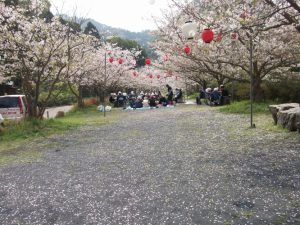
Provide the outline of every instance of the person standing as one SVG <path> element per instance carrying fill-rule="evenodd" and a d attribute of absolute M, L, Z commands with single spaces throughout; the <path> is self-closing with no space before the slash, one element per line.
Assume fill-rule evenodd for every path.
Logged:
<path fill-rule="evenodd" d="M 168 103 L 171 104 L 169 103 L 173 101 L 173 94 L 174 96 L 172 88 L 170 85 L 166 84 L 167 90 L 168 91 L 167 96 Z"/>
<path fill-rule="evenodd" d="M 225 89 L 224 85 L 220 85 L 220 91 L 221 95 L 220 100 L 220 105 L 229 104 L 229 97 L 228 99 L 229 95 L 229 92 Z"/>
<path fill-rule="evenodd" d="M 176 103 L 181 102 L 182 102 L 182 96 L 183 98 L 182 90 L 177 88 L 175 90 L 175 98 L 174 99 Z"/>

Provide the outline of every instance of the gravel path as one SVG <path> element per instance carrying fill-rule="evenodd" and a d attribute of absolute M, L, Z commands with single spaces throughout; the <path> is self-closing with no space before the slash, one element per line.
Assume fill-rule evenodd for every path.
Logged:
<path fill-rule="evenodd" d="M 83 127 L 66 135 L 53 137 L 45 140 L 42 159 L 34 163 L 0 167 L 0 224 L 38 224 L 184 224 L 219 225 L 270 224 L 300 224 L 300 138 L 287 138 L 288 133 L 280 132 L 269 132 L 260 128 L 248 129 L 248 117 L 236 115 L 224 115 L 202 106 L 182 106 L 174 108 L 124 112 L 130 114 L 127 120 L 99 127 Z"/>

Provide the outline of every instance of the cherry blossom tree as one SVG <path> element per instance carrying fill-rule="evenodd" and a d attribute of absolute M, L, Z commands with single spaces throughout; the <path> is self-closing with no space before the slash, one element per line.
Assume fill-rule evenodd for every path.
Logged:
<path fill-rule="evenodd" d="M 67 81 L 72 91 L 78 99 L 79 106 L 83 103 L 82 99 L 81 88 L 84 86 L 96 86 L 100 93 L 102 93 L 103 101 L 107 89 L 114 86 L 125 86 L 129 83 L 125 76 L 132 71 L 136 65 L 135 58 L 140 55 L 140 51 L 132 50 L 123 50 L 109 43 L 103 43 L 97 38 L 74 29 L 72 27 L 68 21 L 63 21 L 58 17 L 54 17 L 50 20 L 42 19 L 40 16 L 43 10 L 38 1 L 31 1 L 31 5 L 29 5 L 34 13 L 27 15 L 27 11 L 17 6 L 5 6 L 2 2 L 0 6 L 1 14 L 0 21 L 3 26 L 1 26 L 1 52 L 9 56 L 10 65 L 4 64 L 1 68 L 1 74 L 5 73 L 7 77 L 17 76 L 21 79 L 23 93 L 25 94 L 28 105 L 28 113 L 30 117 L 42 118 L 46 106 L 48 101 L 52 95 L 55 85 L 61 81 Z M 40 100 L 40 94 L 42 91 L 47 93 L 46 99 Z M 109 57 L 114 59 L 110 62 L 107 61 Z"/>
<path fill-rule="evenodd" d="M 131 73 L 135 68 L 136 64 L 135 57 L 141 52 L 132 52 L 128 50 L 122 50 L 121 48 L 114 46 L 109 43 L 105 43 L 97 49 L 94 55 L 94 61 L 89 66 L 94 68 L 92 75 L 92 82 L 99 92 L 99 96 L 101 97 L 100 101 L 103 102 L 106 95 L 108 89 L 114 89 L 114 87 L 125 86 L 128 82 L 127 78 L 129 73 Z"/>
<path fill-rule="evenodd" d="M 157 67 L 161 64 L 159 58 L 158 60 L 154 60 L 151 64 L 140 68 L 132 73 L 132 87 L 134 87 L 137 89 L 145 91 L 154 91 L 161 90 L 165 89 L 166 84 L 168 84 L 173 87 L 182 88 L 183 90 L 184 86 L 184 83 L 182 78 L 175 71 L 167 70 L 164 68 Z"/>
<path fill-rule="evenodd" d="M 39 17 L 42 11 L 38 4 L 38 1 L 32 1 L 30 6 L 35 13 L 34 15 L 26 16 L 26 11 L 18 7 L 6 7 L 1 2 L 1 11 L 0 22 L 4 24 L 1 28 L 2 35 L 1 36 L 2 49 L 6 52 L 12 62 L 10 66 L 5 68 L 5 72 L 11 75 L 16 75 L 21 79 L 22 85 L 22 89 L 26 97 L 28 108 L 28 113 L 29 117 L 42 118 L 46 105 L 47 100 L 50 98 L 55 85 L 60 79 L 67 65 L 66 48 L 67 50 L 67 39 L 66 37 L 67 27 L 62 25 L 59 18 L 53 17 L 50 22 Z M 44 103 L 39 104 L 39 97 L 42 90 L 46 90 L 48 93 Z"/>
<path fill-rule="evenodd" d="M 170 12 L 166 12 L 157 33 L 158 39 L 155 44 L 156 48 L 162 51 L 166 54 L 171 54 L 174 62 L 171 66 L 177 71 L 183 73 L 190 79 L 192 76 L 205 78 L 209 76 L 217 80 L 219 84 L 223 82 L 227 79 L 248 80 L 253 79 L 253 85 L 256 101 L 262 100 L 262 93 L 261 84 L 263 79 L 267 79 L 272 73 L 280 71 L 284 74 L 288 67 L 299 60 L 299 52 L 296 47 L 299 43 L 299 39 L 290 37 L 295 35 L 295 30 L 288 26 L 280 27 L 272 29 L 277 22 L 276 18 L 272 17 L 273 8 L 269 6 L 262 1 L 229 1 L 225 0 L 217 1 L 205 1 L 193 2 L 172 0 L 173 4 Z M 181 27 L 184 21 L 191 20 L 198 22 L 198 30 L 195 38 L 191 41 L 185 39 L 182 33 Z M 203 43 L 200 37 L 202 30 L 207 27 L 211 28 L 215 34 L 214 40 L 209 44 Z M 185 54 L 182 50 L 186 44 L 191 48 L 190 54 Z"/>
<path fill-rule="evenodd" d="M 273 14 L 277 21 L 277 24 L 272 27 L 276 27 L 288 25 L 293 25 L 298 32 L 300 33 L 300 3 L 294 0 L 265 0 L 263 1 L 274 9 Z"/>
<path fill-rule="evenodd" d="M 67 68 L 63 79 L 67 82 L 72 93 L 76 96 L 78 105 L 79 107 L 83 107 L 84 105 L 82 90 L 84 86 L 91 86 L 93 83 L 93 79 L 92 75 L 96 68 L 92 66 L 95 59 L 96 46 L 98 40 L 92 36 L 79 33 L 74 34 L 70 33 L 68 40 L 68 54 L 67 52 L 68 57 Z"/>

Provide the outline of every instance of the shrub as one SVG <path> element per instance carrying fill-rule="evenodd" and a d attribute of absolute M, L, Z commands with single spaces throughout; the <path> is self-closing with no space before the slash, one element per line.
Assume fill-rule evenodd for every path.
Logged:
<path fill-rule="evenodd" d="M 199 97 L 199 92 L 195 92 L 191 94 L 188 96 L 188 99 L 197 99 L 195 98 Z"/>
<path fill-rule="evenodd" d="M 46 105 L 47 107 L 60 106 L 65 105 L 69 105 L 73 104 L 77 100 L 75 96 L 68 90 L 61 91 L 55 90 Z M 43 102 L 46 98 L 48 94 L 49 93 L 43 92 L 40 96 L 40 102 Z"/>
<path fill-rule="evenodd" d="M 267 98 L 277 102 L 300 102 L 300 76 L 290 74 L 292 75 L 289 76 L 285 76 L 278 79 L 274 81 L 265 81 L 264 83 L 266 96 Z"/>

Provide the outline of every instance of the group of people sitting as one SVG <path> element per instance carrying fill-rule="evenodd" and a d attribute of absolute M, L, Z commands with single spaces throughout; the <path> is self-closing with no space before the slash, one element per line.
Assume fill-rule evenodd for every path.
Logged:
<path fill-rule="evenodd" d="M 109 99 L 110 103 L 114 105 L 114 107 L 123 107 L 124 109 L 129 106 L 130 107 L 134 109 L 139 108 L 143 108 L 144 106 L 144 102 L 148 104 L 150 108 L 156 108 L 160 106 L 164 106 L 173 105 L 178 102 L 182 99 L 183 94 L 181 89 L 175 89 L 175 96 L 172 89 L 169 85 L 166 85 L 167 89 L 167 93 L 165 97 L 160 91 L 146 92 L 141 91 L 138 95 L 133 91 L 131 91 L 128 95 L 125 91 L 123 94 L 120 90 L 118 94 L 112 93 L 111 94 Z"/>
<path fill-rule="evenodd" d="M 224 85 L 220 85 L 220 88 L 216 87 L 214 89 L 210 88 L 206 88 L 205 90 L 200 90 L 200 95 L 197 99 L 197 104 L 201 104 L 201 99 L 205 99 L 207 100 L 209 105 L 221 105 L 228 104 L 230 103 L 229 98 L 229 92 L 225 89 Z"/>

